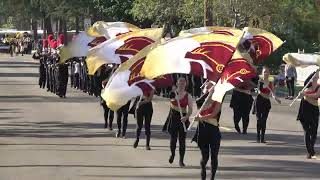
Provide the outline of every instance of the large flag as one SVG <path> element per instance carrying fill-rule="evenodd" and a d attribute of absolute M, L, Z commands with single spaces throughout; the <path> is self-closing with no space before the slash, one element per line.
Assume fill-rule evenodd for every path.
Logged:
<path fill-rule="evenodd" d="M 243 29 L 245 33 L 241 41 L 241 45 L 239 48 L 241 51 L 241 47 L 248 50 L 248 54 L 249 53 L 254 64 L 259 64 L 269 56 L 277 49 L 283 44 L 283 41 L 279 38 L 273 34 L 267 31 L 261 29 L 255 28 L 247 27 Z M 249 60 L 251 59 L 246 59 Z"/>
<path fill-rule="evenodd" d="M 92 75 L 104 64 L 119 64 L 123 63 L 143 49 L 147 46 L 161 39 L 163 30 L 162 28 L 153 28 L 149 29 L 143 29 L 138 31 L 132 32 L 127 33 L 116 37 L 106 41 L 100 44 L 89 50 L 88 56 L 86 60 L 88 68 L 88 73 Z"/>
<path fill-rule="evenodd" d="M 89 36 L 98 37 L 103 36 L 107 38 L 108 39 L 113 38 L 119 35 L 124 34 L 128 32 L 131 32 L 140 30 L 140 28 L 129 23 L 123 22 L 108 22 L 98 21 L 92 25 L 87 31 L 87 33 Z"/>
<path fill-rule="evenodd" d="M 97 38 L 101 37 L 105 37 L 107 39 L 113 38 L 119 35 L 129 32 L 140 30 L 141 29 L 131 24 L 123 22 L 107 22 L 99 21 L 95 23 L 85 32 L 82 32 L 79 34 L 77 36 L 69 45 L 61 49 L 60 56 L 60 62 L 62 63 L 69 59 L 73 57 L 80 57 L 87 56 L 90 47 L 88 44 Z"/>
<path fill-rule="evenodd" d="M 183 37 L 178 37 L 160 45 L 151 51 L 147 56 L 141 72 L 146 78 L 151 79 L 168 74 L 178 73 L 191 74 L 204 77 L 216 82 L 218 81 L 225 67 L 231 59 L 241 38 L 240 32 L 239 35 L 235 36 L 223 34 L 218 34 L 213 33 L 209 34 L 200 34 Z"/>
<path fill-rule="evenodd" d="M 212 95 L 212 100 L 216 101 L 221 103 L 226 92 L 235 88 L 235 87 L 243 89 L 252 89 L 254 85 L 250 83 L 251 79 L 256 77 L 257 76 L 255 68 L 249 63 L 247 59 L 242 56 L 242 54 L 238 54 L 238 52 L 236 52 L 234 56 L 230 62 L 228 63 L 221 76 L 215 87 L 215 91 Z"/>
<path fill-rule="evenodd" d="M 320 55 L 318 54 L 310 54 L 292 53 L 288 53 L 283 56 L 283 62 L 284 60 L 287 64 L 291 64 L 295 66 L 304 66 L 315 65 L 320 66 Z"/>
<path fill-rule="evenodd" d="M 273 34 L 264 30 L 255 28 L 249 28 L 247 27 L 243 30 L 245 33 L 241 40 L 239 45 L 230 62 L 226 67 L 220 79 L 215 87 L 215 91 L 212 96 L 212 99 L 219 102 L 222 102 L 224 96 L 227 91 L 231 90 L 236 87 L 241 89 L 252 88 L 252 83 L 251 79 L 256 77 L 256 71 L 253 64 L 257 65 L 261 63 L 277 49 L 283 44 L 282 40 Z M 231 77 L 230 74 L 234 74 Z"/>
<path fill-rule="evenodd" d="M 233 36 L 238 36 L 242 34 L 242 31 L 238 29 L 228 27 L 214 26 L 209 26 L 205 27 L 195 28 L 192 29 L 184 30 L 179 33 L 179 36 L 184 37 L 185 37 L 198 34 L 208 34 L 212 33 L 217 34 L 221 34 Z"/>
<path fill-rule="evenodd" d="M 120 65 L 116 72 L 113 74 L 105 88 L 101 94 L 102 97 L 106 102 L 109 108 L 115 111 L 125 104 L 131 99 L 144 94 L 148 94 L 153 89 L 163 87 L 172 86 L 172 78 L 168 75 L 157 78 L 153 80 L 148 80 L 141 76 L 140 72 L 147 54 L 157 43 L 157 42 L 148 46 L 141 51 L 136 55 L 127 61 Z"/>

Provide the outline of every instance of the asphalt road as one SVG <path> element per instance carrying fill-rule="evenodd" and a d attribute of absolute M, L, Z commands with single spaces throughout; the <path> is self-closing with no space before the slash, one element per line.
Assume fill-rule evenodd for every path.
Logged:
<path fill-rule="evenodd" d="M 127 139 L 115 139 L 115 132 L 103 129 L 104 122 L 102 109 L 99 105 L 98 99 L 68 87 L 67 98 L 62 100 L 56 96 L 38 88 L 38 64 L 28 56 L 11 58 L 5 55 L 0 55 L 0 180 L 88 180 L 143 179 L 200 179 L 200 153 L 196 145 L 190 142 L 190 137 L 194 134 L 194 130 L 188 133 L 187 150 L 185 159 L 186 167 L 181 169 L 178 165 L 178 156 L 172 165 L 167 162 L 170 154 L 169 147 L 169 136 L 160 131 L 167 115 L 169 103 L 166 99 L 156 97 L 153 103 L 154 107 L 154 115 L 152 121 L 152 128 L 151 151 L 145 151 L 145 141 L 143 132 L 138 149 L 132 147 L 135 136 L 135 119 L 129 115 L 129 121 Z M 217 172 L 216 179 L 320 179 L 320 160 L 307 160 L 302 128 L 296 119 L 298 102 L 293 108 L 288 107 L 289 102 L 285 101 L 282 105 L 273 104 L 268 120 L 266 136 L 267 144 L 261 144 L 255 143 L 255 133 L 256 121 L 255 117 L 251 116 L 248 135 L 240 135 L 235 133 L 232 120 L 232 113 L 228 101 L 224 104 L 221 122 L 222 140 L 219 157 L 219 167 Z M 320 153 L 320 148 L 318 144 L 316 150 Z"/>

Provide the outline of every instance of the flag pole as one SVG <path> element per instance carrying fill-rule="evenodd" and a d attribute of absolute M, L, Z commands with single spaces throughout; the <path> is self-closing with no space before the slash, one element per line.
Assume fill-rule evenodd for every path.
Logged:
<path fill-rule="evenodd" d="M 318 69 L 317 70 L 315 74 L 312 76 L 308 82 L 301 91 L 299 91 L 298 95 L 296 97 L 291 103 L 289 106 L 291 107 L 294 103 L 297 99 L 298 101 L 298 99 L 301 95 L 301 94 L 313 80 L 314 76 L 315 78 L 316 73 L 317 73 L 319 72 L 320 68 Z"/>
<path fill-rule="evenodd" d="M 178 107 L 179 109 L 180 117 L 183 118 L 183 115 L 180 103 L 178 95 L 176 91 L 175 92 L 175 98 L 177 102 Z M 186 127 L 185 122 L 182 122 L 184 130 L 184 132 L 188 132 L 187 131 Z"/>

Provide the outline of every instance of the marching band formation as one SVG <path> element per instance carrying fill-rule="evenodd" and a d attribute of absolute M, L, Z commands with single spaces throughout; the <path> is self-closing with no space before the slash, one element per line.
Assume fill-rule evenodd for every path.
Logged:
<path fill-rule="evenodd" d="M 192 140 L 198 144 L 202 157 L 200 162 L 201 172 L 201 179 L 206 179 L 206 165 L 211 155 L 211 179 L 214 179 L 218 166 L 218 156 L 221 139 L 219 124 L 222 104 L 225 94 L 220 92 L 225 89 L 229 90 L 222 81 L 227 81 L 234 88 L 231 99 L 230 106 L 233 110 L 233 119 L 236 132 L 247 134 L 251 110 L 256 115 L 257 123 L 257 143 L 266 143 L 266 137 L 267 121 L 273 98 L 277 103 L 281 103 L 275 92 L 275 84 L 270 79 L 270 71 L 268 67 L 263 67 L 261 78 L 255 72 L 251 74 L 250 66 L 246 66 L 246 58 L 234 58 L 231 53 L 230 60 L 237 65 L 232 67 L 228 63 L 219 65 L 223 62 L 215 62 L 214 66 L 205 61 L 212 51 L 216 61 L 225 58 L 228 50 L 233 49 L 231 45 L 223 45 L 226 51 L 218 49 L 222 46 L 212 45 L 216 38 L 234 31 L 226 29 L 209 30 L 213 35 L 211 40 L 210 34 L 192 34 L 177 40 L 187 40 L 184 42 L 200 41 L 200 49 L 193 50 L 191 47 L 184 58 L 193 59 L 193 55 L 202 55 L 199 59 L 208 64 L 208 69 L 200 72 L 195 60 L 191 62 L 189 71 L 184 73 L 175 71 L 168 73 L 171 80 L 170 85 L 162 86 L 152 82 L 159 82 L 160 80 L 149 81 L 145 80 L 140 75 L 135 78 L 127 78 L 126 86 L 138 88 L 139 96 L 134 96 L 126 102 L 117 104 L 108 97 L 112 92 L 112 83 L 119 83 L 117 77 L 127 70 L 134 71 L 139 65 L 139 58 L 135 61 L 135 54 L 130 54 L 129 49 L 139 52 L 144 50 L 133 49 L 145 42 L 139 41 L 126 45 L 134 37 L 134 33 L 141 31 L 136 28 L 127 26 L 130 37 L 122 42 L 121 48 L 116 49 L 115 55 L 119 56 L 119 62 L 104 61 L 101 64 L 101 57 L 90 58 L 92 52 L 99 54 L 98 50 L 105 48 L 104 53 L 111 51 L 107 45 L 126 37 L 125 33 L 114 38 L 116 39 L 106 40 L 111 37 L 105 35 L 93 36 L 88 35 L 90 31 L 98 29 L 94 25 L 92 30 L 87 31 L 86 37 L 91 37 L 90 41 L 85 41 L 85 45 L 88 56 L 70 56 L 66 59 L 61 56 L 68 47 L 70 52 L 77 42 L 80 46 L 84 41 L 79 39 L 67 46 L 63 46 L 64 40 L 61 35 L 56 41 L 51 36 L 43 42 L 43 48 L 33 55 L 33 59 L 39 59 L 39 87 L 56 94 L 61 98 L 65 98 L 69 76 L 71 87 L 100 98 L 104 113 L 105 127 L 113 131 L 113 121 L 116 113 L 117 123 L 116 138 L 126 138 L 126 133 L 128 121 L 128 114 L 133 114 L 137 121 L 136 138 L 133 144 L 134 149 L 138 147 L 142 128 L 144 127 L 146 138 L 145 150 L 151 150 L 150 144 L 153 112 L 155 108 L 152 103 L 154 95 L 162 95 L 167 98 L 170 103 L 170 109 L 162 131 L 170 133 L 170 155 L 167 161 L 171 164 L 175 161 L 177 142 L 179 140 L 179 163 L 180 167 L 186 166 L 184 162 L 186 149 L 186 135 L 194 120 L 198 122 L 197 130 Z M 306 80 L 297 120 L 300 121 L 305 132 L 305 140 L 307 151 L 307 158 L 316 159 L 314 148 L 317 136 L 319 118 L 318 99 L 320 95 L 319 72 L 317 71 Z M 240 40 L 239 49 L 245 49 L 248 54 L 257 49 L 263 54 L 262 46 L 257 46 L 250 40 Z M 216 69 L 220 76 L 224 77 L 223 72 L 229 70 L 225 79 L 217 78 L 212 69 Z M 197 110 L 192 109 L 195 100 L 198 110 L 194 118 L 190 115 Z M 294 93 L 291 87 L 288 99 L 293 99 Z M 139 34 L 139 38 L 152 43 L 151 40 Z M 165 46 L 176 41 L 174 40 L 163 45 L 159 51 L 165 49 Z M 99 61 L 99 66 L 92 64 L 92 59 Z M 113 26 L 109 24 L 103 27 L 108 31 Z M 292 81 L 287 75 L 287 82 L 292 86 Z M 152 55 L 157 52 L 157 47 L 149 53 Z M 101 43 L 97 38 L 106 37 Z M 217 55 L 220 51 L 224 52 L 223 56 Z M 145 65 L 150 55 L 146 55 Z M 121 29 L 125 26 L 118 26 L 114 26 Z M 242 120 L 242 128 L 238 125 Z M 257 41 L 257 45 L 264 42 Z M 124 99 L 116 97 L 119 101 Z M 107 54 L 102 54 L 106 59 Z M 238 78 L 243 78 L 238 83 Z M 240 67 L 240 71 L 234 71 Z M 143 72 L 144 67 L 139 69 Z M 225 69 L 222 73 L 221 67 Z M 167 65 L 167 69 L 172 68 Z M 239 74 L 237 77 L 232 77 Z"/>

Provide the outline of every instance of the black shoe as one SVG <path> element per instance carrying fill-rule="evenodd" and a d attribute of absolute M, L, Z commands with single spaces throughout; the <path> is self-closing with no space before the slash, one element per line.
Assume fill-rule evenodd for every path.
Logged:
<path fill-rule="evenodd" d="M 256 142 L 259 143 L 260 143 L 260 136 L 258 134 Z"/>
<path fill-rule="evenodd" d="M 112 127 L 109 127 L 109 130 L 112 131 L 113 130 Z"/>
<path fill-rule="evenodd" d="M 238 133 L 241 134 L 241 131 L 239 126 L 237 125 L 235 125 L 235 128 Z"/>
<path fill-rule="evenodd" d="M 116 138 L 120 138 L 121 137 L 121 133 L 119 132 L 116 133 Z"/>
<path fill-rule="evenodd" d="M 206 180 L 206 169 L 205 168 L 201 170 L 201 180 Z"/>
<path fill-rule="evenodd" d="M 248 133 L 245 131 L 243 131 L 242 134 L 245 135 Z"/>
<path fill-rule="evenodd" d="M 169 159 L 169 163 L 172 164 L 174 160 L 174 157 L 176 156 L 172 155 L 171 155 Z"/>
<path fill-rule="evenodd" d="M 261 143 L 268 143 L 264 140 L 261 140 Z"/>
<path fill-rule="evenodd" d="M 180 161 L 179 164 L 180 167 L 185 167 L 185 165 L 183 161 Z"/>
<path fill-rule="evenodd" d="M 147 151 L 151 150 L 150 146 L 147 145 L 146 148 L 146 150 L 149 150 Z"/>
<path fill-rule="evenodd" d="M 139 141 L 137 138 L 136 141 L 134 143 L 133 147 L 136 148 L 137 148 Z"/>
<path fill-rule="evenodd" d="M 311 154 L 308 153 L 307 155 L 307 159 L 311 159 Z"/>
<path fill-rule="evenodd" d="M 126 139 L 126 134 L 124 133 L 122 133 L 121 137 L 124 139 Z"/>
<path fill-rule="evenodd" d="M 108 124 L 105 124 L 104 126 L 105 130 L 108 126 Z"/>

